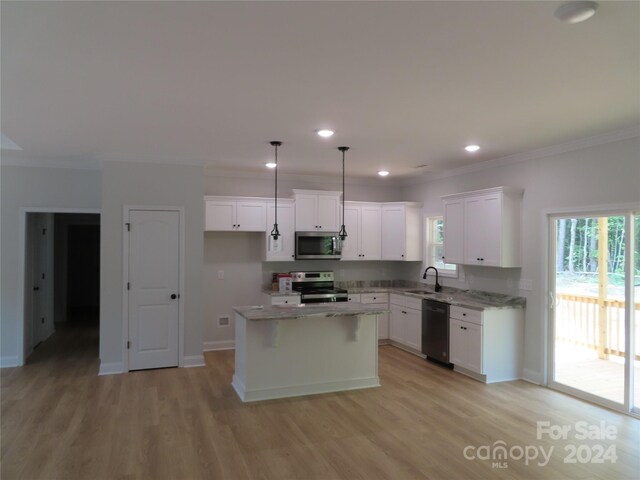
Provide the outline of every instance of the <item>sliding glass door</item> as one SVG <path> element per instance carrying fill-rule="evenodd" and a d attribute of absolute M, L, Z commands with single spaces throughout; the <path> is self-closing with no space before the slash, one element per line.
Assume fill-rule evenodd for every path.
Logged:
<path fill-rule="evenodd" d="M 640 299 L 640 259 L 638 255 L 639 219 L 635 214 L 622 213 L 611 215 L 557 216 L 550 217 L 550 285 L 549 306 L 551 355 L 550 360 L 550 386 L 627 412 L 640 405 L 640 358 L 636 353 L 640 344 L 640 322 L 633 322 L 634 313 L 637 318 L 640 306 L 634 299 Z"/>

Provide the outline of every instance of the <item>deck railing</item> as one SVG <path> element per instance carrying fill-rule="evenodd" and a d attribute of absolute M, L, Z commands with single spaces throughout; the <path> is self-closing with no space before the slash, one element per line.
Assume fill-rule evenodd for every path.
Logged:
<path fill-rule="evenodd" d="M 606 320 L 602 333 L 599 325 L 600 311 L 599 297 L 593 296 L 557 293 L 557 297 L 555 319 L 556 339 L 561 341 L 596 350 L 600 349 L 600 339 L 604 338 L 604 345 L 601 349 L 606 355 L 610 354 L 624 357 L 625 349 L 624 335 L 625 321 L 625 301 L 619 300 L 607 299 L 603 301 Z M 636 326 L 635 330 L 636 360 L 640 360 L 640 303 L 635 303 L 635 311 Z"/>

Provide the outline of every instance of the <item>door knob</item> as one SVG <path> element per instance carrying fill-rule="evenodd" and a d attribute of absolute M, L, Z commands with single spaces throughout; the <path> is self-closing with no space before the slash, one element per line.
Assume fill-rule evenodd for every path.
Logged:
<path fill-rule="evenodd" d="M 177 295 L 175 294 L 171 294 L 170 298 L 172 299 L 176 299 L 177 297 Z"/>

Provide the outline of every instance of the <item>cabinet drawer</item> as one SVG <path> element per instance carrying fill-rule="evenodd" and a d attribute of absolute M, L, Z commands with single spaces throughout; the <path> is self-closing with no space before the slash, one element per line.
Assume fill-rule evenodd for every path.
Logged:
<path fill-rule="evenodd" d="M 300 303 L 300 296 L 298 295 L 288 295 L 284 296 L 272 296 L 271 300 L 271 304 L 274 305 L 291 304 L 295 305 Z"/>
<path fill-rule="evenodd" d="M 388 303 L 388 293 L 367 293 L 361 295 L 361 303 L 378 304 L 384 304 Z"/>
<path fill-rule="evenodd" d="M 405 297 L 405 307 L 417 310 L 421 310 L 422 308 L 422 299 L 418 298 L 410 297 L 406 296 L 408 297 Z"/>
<path fill-rule="evenodd" d="M 355 302 L 359 303 L 362 302 L 360 294 L 348 294 L 348 302 Z"/>
<path fill-rule="evenodd" d="M 404 307 L 405 305 L 405 298 L 407 298 L 403 295 L 392 293 L 390 295 L 390 303 L 396 305 Z"/>
<path fill-rule="evenodd" d="M 479 311 L 461 307 L 455 306 L 450 306 L 450 318 L 452 318 L 472 323 L 479 325 L 483 325 L 482 312 L 483 311 Z"/>

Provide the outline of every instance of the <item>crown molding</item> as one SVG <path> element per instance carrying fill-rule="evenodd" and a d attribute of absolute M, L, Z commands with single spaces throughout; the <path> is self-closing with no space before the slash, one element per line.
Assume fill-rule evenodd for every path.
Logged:
<path fill-rule="evenodd" d="M 213 176 L 227 178 L 237 178 L 260 179 L 268 181 L 272 181 L 274 177 L 273 171 L 265 172 L 260 172 L 233 170 L 220 167 L 208 166 L 204 167 L 205 176 Z M 277 177 L 281 180 L 285 180 L 293 182 L 298 181 L 309 181 L 320 182 L 325 185 L 329 184 L 342 185 L 342 177 L 340 176 L 305 174 L 296 174 L 279 172 Z M 347 176 L 344 182 L 348 185 L 356 185 L 384 187 L 398 187 L 402 185 L 402 178 L 390 178 L 359 177 Z"/>
<path fill-rule="evenodd" d="M 440 172 L 426 173 L 418 177 L 407 178 L 402 184 L 404 186 L 422 184 L 434 180 L 481 171 L 506 165 L 515 164 L 579 150 L 605 144 L 624 140 L 632 138 L 640 137 L 640 125 L 636 125 L 631 127 L 602 134 L 595 135 L 563 143 L 493 159 L 477 163 Z"/>

